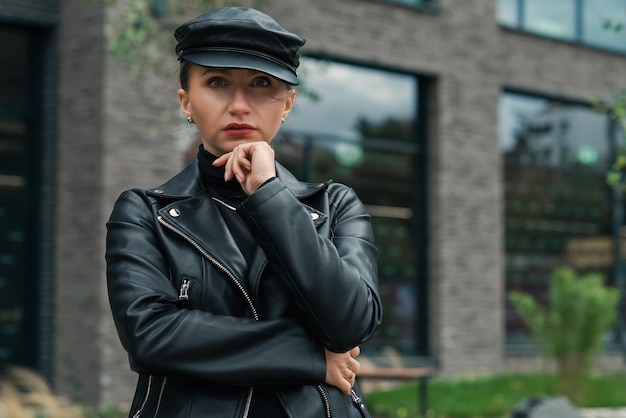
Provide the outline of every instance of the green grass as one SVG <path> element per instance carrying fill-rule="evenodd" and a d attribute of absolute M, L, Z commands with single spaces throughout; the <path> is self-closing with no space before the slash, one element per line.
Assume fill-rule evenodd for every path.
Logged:
<path fill-rule="evenodd" d="M 515 406 L 522 401 L 531 397 L 557 395 L 555 376 L 540 374 L 503 374 L 492 376 L 454 379 L 432 379 L 428 388 L 428 418 L 499 418 L 508 417 Z M 411 418 L 418 417 L 417 383 L 409 383 L 390 390 L 370 392 L 365 395 L 368 408 L 374 416 L 388 418 Z M 626 373 L 611 375 L 595 376 L 587 383 L 584 393 L 584 400 L 580 407 L 626 407 Z"/>

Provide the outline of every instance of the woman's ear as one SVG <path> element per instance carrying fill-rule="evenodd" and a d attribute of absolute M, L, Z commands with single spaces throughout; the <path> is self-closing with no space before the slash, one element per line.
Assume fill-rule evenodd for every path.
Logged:
<path fill-rule="evenodd" d="M 190 106 L 190 104 L 187 91 L 181 88 L 177 92 L 181 108 L 181 110 L 185 118 L 191 117 L 192 116 Z"/>
<path fill-rule="evenodd" d="M 283 113 L 283 118 L 285 119 L 287 118 L 295 103 L 297 92 L 295 89 L 291 89 L 287 98 L 285 102 L 285 107 Z"/>

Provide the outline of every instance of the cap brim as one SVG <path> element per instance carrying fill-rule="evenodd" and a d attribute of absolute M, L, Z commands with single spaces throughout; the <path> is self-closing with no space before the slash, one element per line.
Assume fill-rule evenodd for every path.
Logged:
<path fill-rule="evenodd" d="M 289 69 L 277 63 L 270 61 L 258 56 L 245 53 L 245 51 L 194 51 L 182 54 L 181 58 L 186 61 L 205 67 L 228 68 L 249 69 L 263 72 L 293 85 L 299 85 L 299 79 Z"/>

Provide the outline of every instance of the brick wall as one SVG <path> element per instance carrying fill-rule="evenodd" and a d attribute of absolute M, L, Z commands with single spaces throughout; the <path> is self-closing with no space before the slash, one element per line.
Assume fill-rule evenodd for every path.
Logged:
<path fill-rule="evenodd" d="M 59 394 L 68 396 L 79 403 L 96 404 L 99 400 L 98 378 L 101 366 L 99 328 L 104 309 L 100 301 L 101 273 L 104 268 L 102 249 L 103 229 L 101 225 L 102 161 L 104 68 L 102 31 L 103 11 L 99 3 L 79 0 L 62 1 L 59 32 L 59 91 L 57 112 L 59 131 L 57 169 L 56 242 L 56 289 L 55 296 L 56 316 L 55 339 L 55 389 Z"/>

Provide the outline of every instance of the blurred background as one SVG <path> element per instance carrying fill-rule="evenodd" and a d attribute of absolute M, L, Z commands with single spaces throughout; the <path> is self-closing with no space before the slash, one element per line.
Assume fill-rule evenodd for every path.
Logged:
<path fill-rule="evenodd" d="M 601 273 L 605 284 L 624 291 L 622 240 L 624 202 L 620 191 L 607 185 L 607 172 L 624 147 L 623 124 L 593 104 L 614 99 L 626 86 L 626 0 L 276 0 L 239 2 L 142 0 L 0 0 L 0 362 L 22 365 L 42 374 L 59 394 L 88 405 L 128 403 L 135 383 L 113 325 L 106 294 L 104 252 L 105 224 L 117 196 L 128 187 L 156 187 L 195 158 L 196 142 L 177 105 L 177 64 L 172 33 L 177 24 L 215 5 L 232 4 L 259 7 L 288 29 L 306 38 L 300 73 L 303 83 L 295 108 L 274 143 L 279 161 L 303 180 L 315 182 L 330 178 L 353 186 L 370 211 L 379 250 L 380 288 L 385 307 L 384 324 L 374 338 L 362 347 L 364 357 L 376 365 L 433 366 L 441 376 L 540 370 L 543 357 L 531 333 L 507 298 L 514 289 L 547 301 L 551 274 L 560 266 Z M 603 338 L 599 369 L 624 369 L 624 299 L 621 295 L 615 322 Z"/>

